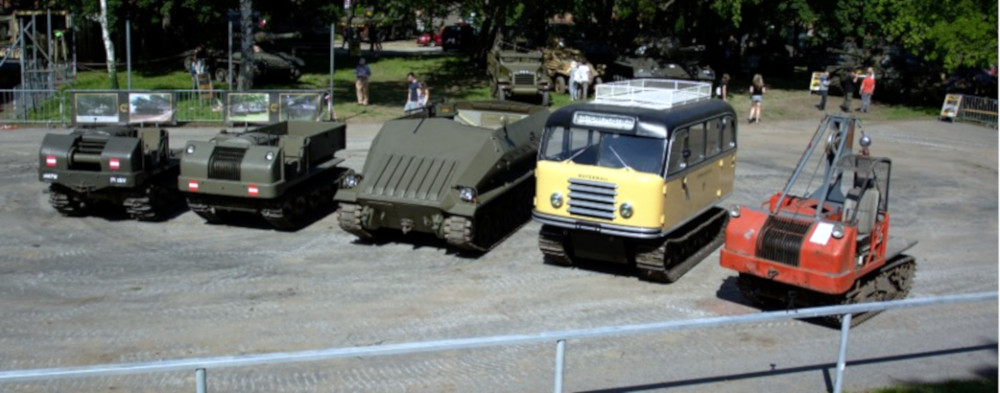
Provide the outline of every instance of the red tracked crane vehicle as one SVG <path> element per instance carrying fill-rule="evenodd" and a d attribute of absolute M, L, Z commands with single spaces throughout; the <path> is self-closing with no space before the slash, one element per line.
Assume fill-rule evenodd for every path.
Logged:
<path fill-rule="evenodd" d="M 890 237 L 889 197 L 891 161 L 887 158 L 869 156 L 868 150 L 871 140 L 861 129 L 860 121 L 852 117 L 828 115 L 821 122 L 784 189 L 774 195 L 759 209 L 737 206 L 732 208 L 720 260 L 721 266 L 740 272 L 736 283 L 744 297 L 764 308 L 817 306 L 901 299 L 909 292 L 916 269 L 914 258 L 902 253 L 917 243 Z M 861 323 L 875 314 L 855 315 L 851 324 Z M 840 318 L 828 318 L 824 322 L 838 325 Z M 862 149 L 858 154 L 853 150 L 856 140 Z"/>

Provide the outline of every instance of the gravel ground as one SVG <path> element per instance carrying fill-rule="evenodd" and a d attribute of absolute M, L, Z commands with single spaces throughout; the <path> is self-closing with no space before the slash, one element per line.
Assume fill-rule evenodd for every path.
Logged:
<path fill-rule="evenodd" d="M 626 274 L 543 265 L 536 241 L 540 224 L 528 223 L 494 250 L 478 258 L 457 255 L 431 239 L 416 238 L 376 245 L 360 244 L 339 229 L 332 214 L 295 233 L 274 232 L 250 223 L 243 226 L 211 226 L 189 211 L 163 223 L 141 223 L 112 217 L 63 218 L 50 207 L 37 176 L 37 150 L 44 133 L 68 130 L 21 129 L 0 134 L 0 370 L 43 368 L 370 345 L 509 334 L 753 313 L 735 289 L 732 272 L 719 268 L 716 252 L 672 286 L 644 282 Z M 921 241 L 909 253 L 917 257 L 918 271 L 911 297 L 998 290 L 997 131 L 992 129 L 929 120 L 865 124 L 874 141 L 871 153 L 893 158 L 891 202 L 892 233 Z M 796 392 L 829 390 L 840 332 L 797 320 L 685 332 L 567 342 L 566 390 L 597 391 Z M 210 392 L 374 391 L 379 392 L 515 392 L 551 390 L 554 345 L 530 345 L 489 349 L 208 371 Z M 904 381 L 936 381 L 996 374 L 998 318 L 996 302 L 913 309 L 884 313 L 852 330 L 845 389 L 857 391 Z M 772 122 L 742 126 L 736 191 L 729 203 L 758 205 L 782 186 L 817 122 Z M 192 372 L 102 377 L 0 384 L 0 392 L 194 391 Z M 378 124 L 351 124 L 345 165 L 359 170 Z M 209 139 L 215 129 L 173 129 L 171 145 L 180 148 L 187 139 Z"/>

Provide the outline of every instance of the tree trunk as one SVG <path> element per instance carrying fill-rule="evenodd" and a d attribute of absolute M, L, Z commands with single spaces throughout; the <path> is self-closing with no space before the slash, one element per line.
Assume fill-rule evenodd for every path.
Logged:
<path fill-rule="evenodd" d="M 116 60 L 114 46 L 110 37 L 110 30 L 108 22 L 108 13 L 107 0 L 100 0 L 100 22 L 103 41 L 106 52 L 106 61 L 110 82 L 110 88 L 115 91 L 119 88 L 117 80 Z"/>
<path fill-rule="evenodd" d="M 241 66 L 238 75 L 238 84 L 237 88 L 240 92 L 252 89 L 254 73 L 253 60 L 253 45 L 254 47 L 252 12 L 252 0 L 240 0 L 240 11 L 241 17 L 240 21 L 241 41 Z"/>

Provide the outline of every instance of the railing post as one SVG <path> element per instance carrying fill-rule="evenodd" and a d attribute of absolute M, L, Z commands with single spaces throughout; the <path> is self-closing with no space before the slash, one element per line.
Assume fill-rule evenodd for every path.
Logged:
<path fill-rule="evenodd" d="M 556 359 L 555 372 L 554 387 L 553 391 L 556 393 L 561 393 L 563 390 L 563 376 L 564 368 L 565 346 L 565 340 L 561 339 L 557 341 Z"/>
<path fill-rule="evenodd" d="M 846 356 L 849 333 L 852 318 L 852 314 L 849 313 L 844 315 L 842 319 L 840 348 L 839 351 L 837 366 L 835 384 L 833 392 L 836 393 L 841 393 L 843 386 L 843 373 L 846 366 Z"/>
<path fill-rule="evenodd" d="M 207 393 L 206 371 L 203 367 L 196 370 L 196 393 Z"/>

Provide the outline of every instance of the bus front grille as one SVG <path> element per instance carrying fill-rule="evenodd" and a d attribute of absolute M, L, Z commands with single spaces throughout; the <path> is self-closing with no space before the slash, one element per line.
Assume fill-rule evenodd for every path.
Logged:
<path fill-rule="evenodd" d="M 617 185 L 613 183 L 600 182 L 596 181 L 577 179 L 569 179 L 569 192 L 568 197 L 569 213 L 573 215 L 591 217 L 609 220 L 613 220 L 615 216 L 616 193 Z"/>

